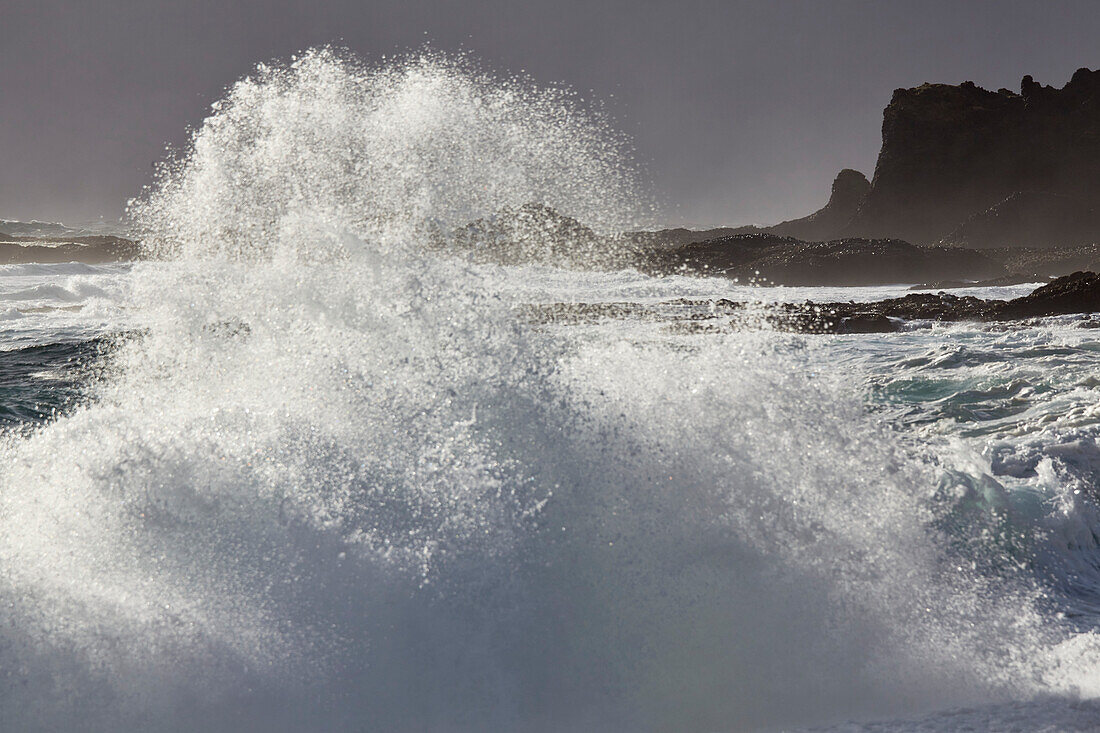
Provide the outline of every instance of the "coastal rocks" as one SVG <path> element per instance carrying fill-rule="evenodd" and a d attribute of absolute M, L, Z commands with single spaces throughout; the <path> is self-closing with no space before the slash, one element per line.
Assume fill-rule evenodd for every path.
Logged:
<path fill-rule="evenodd" d="M 681 299 L 654 304 L 617 303 L 552 303 L 526 306 L 523 315 L 533 323 L 563 325 L 590 325 L 606 320 L 630 320 L 667 323 L 669 328 L 678 333 L 706 333 L 765 327 L 783 331 L 812 334 L 854 334 L 889 333 L 901 330 L 910 322 L 1006 321 L 1074 314 L 1100 313 L 1100 273 L 1080 272 L 1056 280 L 1025 296 L 1008 301 L 955 295 L 950 293 L 913 293 L 903 297 L 863 303 L 854 302 L 759 304 L 720 299 L 715 301 Z M 1081 322 L 1083 327 L 1095 327 L 1096 319 Z"/>
<path fill-rule="evenodd" d="M 994 317 L 1000 320 L 1028 318 L 1079 313 L 1091 313 L 1100 312 L 1100 275 L 1095 272 L 1077 272 L 1070 275 L 1059 278 L 1026 296 L 1010 301 L 998 310 Z"/>
<path fill-rule="evenodd" d="M 898 240 L 843 239 L 826 242 L 809 242 L 773 234 L 743 234 L 666 248 L 649 254 L 638 267 L 659 274 L 722 275 L 748 281 L 758 281 L 784 285 L 821 285 L 854 286 L 948 279 L 989 279 L 1007 274 L 1003 265 L 979 252 L 960 248 L 920 247 Z"/>
<path fill-rule="evenodd" d="M 972 215 L 944 237 L 942 243 L 975 248 L 1003 247 L 1008 248 L 1031 247 L 1047 248 L 1058 245 L 1076 245 L 1097 240 L 1100 233 L 1100 209 L 1090 201 L 1082 198 L 1046 192 L 1016 192 L 985 211 Z"/>
<path fill-rule="evenodd" d="M 1027 281 L 1037 282 L 1083 270 L 1100 271 L 1100 242 L 1074 246 L 1048 247 L 1010 247 L 982 250 L 982 254 L 1002 264 L 1008 272 L 1019 274 Z"/>
<path fill-rule="evenodd" d="M 921 320 L 946 322 L 989 319 L 1003 301 L 989 301 L 970 296 L 958 296 L 946 293 L 931 294 L 912 294 L 902 297 L 866 303 L 830 303 L 818 304 L 811 302 L 783 305 L 780 310 L 791 315 L 784 330 L 809 333 L 881 333 L 898 331 L 903 322 Z"/>
<path fill-rule="evenodd" d="M 891 332 L 898 329 L 899 322 L 920 320 L 944 322 L 971 321 L 1003 321 L 1100 312 L 1100 274 L 1093 272 L 1079 272 L 1057 279 L 1025 296 L 1008 301 L 980 299 L 972 296 L 959 296 L 942 292 L 934 294 L 911 294 L 904 297 L 867 303 L 841 303 L 789 305 L 783 308 L 798 317 L 790 322 L 800 327 L 792 329 L 806 332 L 847 333 Z"/>
<path fill-rule="evenodd" d="M 919 245 L 946 244 L 979 248 L 1066 245 L 1100 241 L 1100 105 L 1100 72 L 1081 68 L 1061 90 L 1040 84 L 1025 76 L 1018 94 L 1009 90 L 987 91 L 968 81 L 958 85 L 926 83 L 914 88 L 895 90 L 883 114 L 882 144 L 871 183 L 855 171 L 845 170 L 835 179 L 829 204 L 814 214 L 763 229 L 774 234 L 814 240 L 845 238 L 899 238 Z"/>

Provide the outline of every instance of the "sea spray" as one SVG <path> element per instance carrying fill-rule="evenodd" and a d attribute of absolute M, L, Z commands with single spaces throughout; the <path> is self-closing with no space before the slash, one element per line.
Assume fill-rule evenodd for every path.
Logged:
<path fill-rule="evenodd" d="M 0 484 L 0 608 L 5 722 L 20 730 L 684 730 L 751 729 L 916 709 L 1040 690 L 1033 663 L 1004 649 L 1038 649 L 1051 638 L 1019 579 L 981 576 L 955 564 L 926 507 L 935 472 L 897 447 L 889 429 L 866 413 L 854 385 L 819 372 L 800 338 L 757 332 L 699 340 L 560 332 L 525 323 L 499 293 L 522 291 L 522 269 L 478 269 L 426 245 L 455 227 L 534 200 L 609 232 L 625 226 L 637 200 L 621 141 L 566 93 L 485 75 L 464 62 L 426 54 L 376 68 L 322 49 L 258 72 L 235 85 L 132 213 L 155 260 L 135 266 L 130 307 L 141 314 L 142 333 L 120 342 L 86 406 L 4 446 Z"/>
<path fill-rule="evenodd" d="M 425 53 L 379 67 L 366 67 L 349 55 L 319 49 L 285 66 L 259 66 L 253 75 L 235 84 L 194 136 L 186 156 L 162 164 L 155 192 L 131 204 L 131 211 L 147 246 L 157 253 L 252 259 L 268 256 L 324 259 L 359 241 L 375 252 L 420 252 L 429 237 L 508 208 L 536 202 L 576 218 L 603 233 L 615 233 L 636 222 L 643 198 L 626 162 L 630 144 L 567 89 L 539 89 L 520 78 L 497 78 L 480 71 L 468 60 Z"/>

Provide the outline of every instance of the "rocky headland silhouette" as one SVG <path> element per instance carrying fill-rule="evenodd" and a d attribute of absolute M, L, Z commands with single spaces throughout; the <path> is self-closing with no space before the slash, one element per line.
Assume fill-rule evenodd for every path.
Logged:
<path fill-rule="evenodd" d="M 633 233 L 643 266 L 656 271 L 719 274 L 782 285 L 863 285 L 914 282 L 937 288 L 1044 281 L 1081 270 L 1100 270 L 1100 72 L 1082 68 L 1061 89 L 1042 85 L 1025 75 L 1018 93 L 1004 88 L 992 93 L 968 81 L 958 85 L 928 84 L 895 91 L 883 114 L 882 146 L 872 178 L 847 168 L 836 176 L 827 204 L 814 213 L 768 227 L 735 227 L 698 231 L 679 229 Z"/>
<path fill-rule="evenodd" d="M 881 150 L 871 179 L 851 168 L 838 172 L 825 205 L 811 214 L 766 227 L 744 226 L 695 231 L 683 228 L 599 235 L 580 221 L 537 202 L 509 208 L 449 232 L 435 232 L 430 243 L 483 262 L 548 264 L 567 267 L 634 268 L 655 275 L 719 276 L 763 285 L 846 286 L 917 283 L 912 289 L 946 290 L 973 286 L 1044 282 L 1076 272 L 1064 297 L 1075 303 L 1070 310 L 1043 302 L 1029 310 L 963 296 L 916 294 L 852 311 L 846 304 L 825 304 L 834 317 L 817 317 L 817 306 L 790 308 L 781 326 L 807 331 L 892 330 L 896 319 L 990 319 L 1088 311 L 1095 304 L 1096 280 L 1080 273 L 1100 270 L 1100 72 L 1082 68 L 1061 88 L 1044 86 L 1025 75 L 1018 91 L 987 91 L 968 81 L 958 85 L 928 83 L 895 91 L 883 114 Z M 141 245 L 120 237 L 91 234 L 52 224 L 4 222 L 11 234 L 0 234 L 0 264 L 75 261 L 95 263 L 135 259 L 143 256 Z"/>

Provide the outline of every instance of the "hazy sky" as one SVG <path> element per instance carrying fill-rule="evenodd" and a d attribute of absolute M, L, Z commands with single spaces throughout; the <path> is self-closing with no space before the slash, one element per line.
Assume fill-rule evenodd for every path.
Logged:
<path fill-rule="evenodd" d="M 118 218 L 125 200 L 139 192 L 167 143 L 182 143 L 186 126 L 198 123 L 223 89 L 259 61 L 286 56 L 312 45 L 340 43 L 369 59 L 430 43 L 438 50 L 467 49 L 490 67 L 530 73 L 537 81 L 563 83 L 604 100 L 617 125 L 632 136 L 669 224 L 769 223 L 807 213 L 824 203 L 833 175 L 844 166 L 872 173 L 878 149 L 882 110 L 894 88 L 933 81 L 1018 89 L 1020 78 L 1029 72 L 1040 82 L 1062 86 L 1078 66 L 1100 67 L 1100 4 L 1097 0 L 1025 2 L 791 0 L 636 2 L 487 0 L 463 2 L 443 0 L 180 0 L 0 0 L 0 218 L 79 220 L 102 216 Z"/>

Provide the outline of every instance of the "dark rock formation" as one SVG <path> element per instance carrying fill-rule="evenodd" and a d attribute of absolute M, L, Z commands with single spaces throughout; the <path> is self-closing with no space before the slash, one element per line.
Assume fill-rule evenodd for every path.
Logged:
<path fill-rule="evenodd" d="M 943 321 L 982 320 L 991 318 L 1003 301 L 984 300 L 971 296 L 960 296 L 941 292 L 936 294 L 924 293 L 866 303 L 823 303 L 786 304 L 780 307 L 774 324 L 785 330 L 815 333 L 864 333 L 897 331 L 904 321 L 924 320 Z"/>
<path fill-rule="evenodd" d="M 768 229 L 772 233 L 812 241 L 819 241 L 832 239 L 850 223 L 857 213 L 872 187 L 863 173 L 850 169 L 843 169 L 834 180 L 829 200 L 823 208 L 804 218 L 786 221 Z"/>
<path fill-rule="evenodd" d="M 1087 313 L 1100 312 L 1100 275 L 1095 272 L 1077 272 L 1070 275 L 1059 278 L 1026 296 L 1012 300 L 997 310 L 994 317 L 1001 320 L 1040 317 L 1078 313 Z"/>
<path fill-rule="evenodd" d="M 1100 271 L 1100 242 L 1078 246 L 1056 247 L 1002 248 L 981 250 L 984 255 L 1003 264 L 1007 271 L 1023 275 L 1036 282 L 1082 270 Z"/>
<path fill-rule="evenodd" d="M 666 248 L 649 254 L 638 267 L 658 274 L 692 274 L 718 275 L 785 285 L 821 285 L 854 286 L 961 278 L 980 280 L 1005 275 L 1005 266 L 972 250 L 915 246 L 899 240 L 846 239 L 827 242 L 808 242 L 772 234 L 739 235 Z"/>
<path fill-rule="evenodd" d="M 623 236 L 640 249 L 648 250 L 675 247 L 692 243 L 740 235 L 766 234 L 770 231 L 753 225 L 735 227 L 722 227 L 704 230 L 693 230 L 685 228 L 677 228 L 652 231 L 640 231 L 630 232 Z"/>
<path fill-rule="evenodd" d="M 882 146 L 869 194 L 844 233 L 852 236 L 899 237 L 918 243 L 939 242 L 973 218 L 1000 206 L 1006 207 L 971 225 L 972 245 L 1010 244 L 1020 217 L 1045 219 L 1036 232 L 1028 232 L 1028 242 L 1043 238 L 1042 244 L 1067 243 L 1066 236 L 1081 241 L 1079 226 L 1062 220 L 1067 206 L 1090 208 L 1100 195 L 1100 72 L 1081 68 L 1061 90 L 1039 85 L 1025 76 L 1019 95 L 1004 89 L 993 93 L 968 82 L 959 85 L 925 84 L 913 89 L 897 89 L 884 113 Z M 1022 199 L 1013 197 L 1034 192 L 1051 195 Z M 1100 238 L 1100 230 L 1092 229 L 1083 236 Z"/>
<path fill-rule="evenodd" d="M 857 171 L 845 170 L 837 177 L 829 203 L 815 214 L 769 227 L 762 231 L 809 240 L 848 238 L 900 238 L 920 245 L 936 243 L 979 248 L 1066 245 L 1100 242 L 1100 70 L 1079 69 L 1061 90 L 1042 85 L 1025 76 L 1019 95 L 1004 88 L 993 93 L 966 81 L 962 85 L 930 84 L 895 91 L 883 115 L 882 145 L 871 184 Z"/>
<path fill-rule="evenodd" d="M 1055 245 L 1076 245 L 1100 240 L 1100 209 L 1090 200 L 1052 193 L 1035 191 L 1020 191 L 1012 194 L 1007 198 L 986 210 L 972 215 L 943 237 L 943 241 L 954 245 L 978 248 L 1009 247 L 1036 247 L 1045 248 Z"/>
<path fill-rule="evenodd" d="M 904 297 L 867 303 L 840 303 L 791 305 L 783 306 L 780 311 L 790 316 L 787 324 L 791 330 L 828 333 L 850 333 L 889 332 L 897 330 L 901 322 L 914 320 L 955 321 L 975 320 L 1000 321 L 1100 312 L 1100 274 L 1092 272 L 1078 272 L 1057 279 L 1025 296 L 1008 301 L 979 299 L 971 296 L 958 296 L 942 292 L 934 294 L 911 294 Z"/>
<path fill-rule="evenodd" d="M 527 318 L 537 323 L 570 324 L 594 323 L 609 319 L 632 319 L 668 323 L 670 328 L 683 332 L 710 332 L 763 326 L 802 333 L 842 334 L 849 333 L 885 333 L 899 331 L 906 321 L 1004 321 L 1071 314 L 1100 313 L 1100 273 L 1080 272 L 1057 279 L 1028 295 L 1008 301 L 983 299 L 941 292 L 914 294 L 874 302 L 790 303 L 767 306 L 721 299 L 714 301 L 681 299 L 657 304 L 617 303 L 557 303 L 533 305 L 526 309 Z M 1085 327 L 1100 325 L 1096 320 L 1082 322 Z"/>

